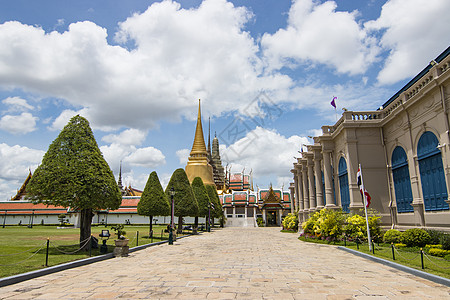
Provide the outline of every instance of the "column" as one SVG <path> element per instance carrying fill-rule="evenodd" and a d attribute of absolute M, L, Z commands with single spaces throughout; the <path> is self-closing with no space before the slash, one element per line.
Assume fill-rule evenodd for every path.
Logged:
<path fill-rule="evenodd" d="M 324 150 L 323 153 L 324 175 L 325 187 L 326 203 L 325 207 L 328 208 L 332 208 L 336 207 L 334 203 L 334 198 L 332 186 L 333 186 L 332 177 L 331 158 L 330 160 L 331 151 L 327 150 Z"/>
<path fill-rule="evenodd" d="M 316 187 L 316 198 L 317 210 L 322 210 L 320 209 L 324 208 L 323 193 L 322 174 L 321 170 L 322 160 L 322 156 L 320 152 L 320 148 L 314 150 L 314 168 Z"/>
<path fill-rule="evenodd" d="M 298 185 L 297 185 L 299 193 L 298 192 L 299 196 L 298 205 L 299 211 L 303 211 L 304 209 L 303 187 L 302 180 L 303 180 L 302 169 L 303 168 L 301 162 L 299 162 L 296 166 L 298 181 Z"/>
<path fill-rule="evenodd" d="M 307 161 L 306 159 L 302 159 L 302 176 L 303 190 L 304 210 L 306 212 L 308 212 L 310 207 L 309 204 L 309 195 L 308 180 Z"/>
<path fill-rule="evenodd" d="M 294 213 L 295 209 L 294 208 L 294 201 L 295 193 L 294 189 L 295 191 L 294 183 L 290 183 L 290 187 L 289 188 L 290 192 L 291 206 L 291 213 Z"/>
<path fill-rule="evenodd" d="M 234 205 L 233 207 L 233 218 L 237 217 L 236 216 L 236 211 L 235 213 L 236 209 Z"/>
<path fill-rule="evenodd" d="M 315 189 L 314 178 L 314 167 L 313 154 L 309 152 L 307 154 L 308 178 L 309 188 L 309 200 L 310 212 L 315 211 L 316 207 Z"/>
<path fill-rule="evenodd" d="M 293 203 L 294 209 L 295 210 L 299 209 L 298 208 L 299 191 L 298 188 L 298 181 L 297 172 L 295 168 L 291 170 L 291 171 L 293 175 L 294 181 L 294 193 L 295 195 Z M 295 164 L 294 165 L 295 167 Z"/>

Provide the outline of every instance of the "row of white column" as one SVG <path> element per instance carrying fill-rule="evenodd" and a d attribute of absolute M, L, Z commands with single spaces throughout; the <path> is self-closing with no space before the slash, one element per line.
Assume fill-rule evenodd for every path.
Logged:
<path fill-rule="evenodd" d="M 298 158 L 296 163 L 294 163 L 294 168 L 290 170 L 294 176 L 294 182 L 290 187 L 293 200 L 292 211 L 298 211 L 299 215 L 299 221 L 302 222 L 309 218 L 309 215 L 325 207 L 332 209 L 337 207 L 333 202 L 334 197 L 333 193 L 332 182 L 331 151 L 323 151 L 320 146 L 309 146 L 311 151 L 301 153 L 303 158 Z M 323 190 L 322 179 L 322 170 L 323 168 L 325 191 Z M 326 197 L 328 203 L 324 204 L 324 192 Z"/>

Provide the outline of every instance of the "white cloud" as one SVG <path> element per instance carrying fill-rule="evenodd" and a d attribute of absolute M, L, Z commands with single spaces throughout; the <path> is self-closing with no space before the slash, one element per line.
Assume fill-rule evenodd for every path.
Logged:
<path fill-rule="evenodd" d="M 129 163 L 133 166 L 140 166 L 144 167 L 151 168 L 165 164 L 165 157 L 160 150 L 153 147 L 146 147 L 137 149 L 131 153 L 124 159 L 124 163 Z"/>
<path fill-rule="evenodd" d="M 48 129 L 55 131 L 63 129 L 68 123 L 72 117 L 80 113 L 69 109 L 66 110 L 65 110 L 54 120 L 52 124 Z"/>
<path fill-rule="evenodd" d="M 176 151 L 176 154 L 179 160 L 180 165 L 185 165 L 187 164 L 190 153 L 190 150 L 188 149 L 181 149 Z"/>
<path fill-rule="evenodd" d="M 203 112 L 212 115 L 219 115 L 223 112 L 245 107 L 258 93 L 261 89 L 278 90 L 291 84 L 289 77 L 278 74 L 263 76 L 262 63 L 258 56 L 259 47 L 244 27 L 252 15 L 246 8 L 238 7 L 224 0 L 204 0 L 198 8 L 182 9 L 177 2 L 167 1 L 155 3 L 142 13 L 137 13 L 120 23 L 115 38 L 121 45 L 108 45 L 106 29 L 88 21 L 70 24 L 65 32 L 45 32 L 42 28 L 25 25 L 15 21 L 0 24 L 0 44 L 9 46 L 0 48 L 0 85 L 10 88 L 20 88 L 44 97 L 49 96 L 67 100 L 71 107 L 80 108 L 94 128 L 119 128 L 123 126 L 132 128 L 147 129 L 155 125 L 161 118 L 175 120 L 183 116 L 190 118 L 195 117 L 198 97 L 203 99 Z M 59 129 L 67 119 L 67 110 L 53 124 L 52 129 Z M 135 48 L 128 51 L 127 46 L 135 44 Z"/>
<path fill-rule="evenodd" d="M 2 101 L 2 103 L 9 106 L 8 112 L 20 112 L 34 109 L 34 107 L 33 106 L 28 104 L 26 100 L 19 97 L 8 97 Z"/>
<path fill-rule="evenodd" d="M 337 5 L 334 1 L 328 1 L 324 3 L 318 3 L 312 0 L 298 0 L 293 2 L 289 14 L 288 23 L 286 29 L 280 29 L 274 34 L 265 33 L 262 38 L 261 43 L 271 68 L 279 69 L 284 66 L 292 66 L 293 60 L 297 63 L 304 63 L 313 64 L 317 62 L 333 67 L 340 73 L 359 74 L 365 72 L 370 64 L 374 62 L 379 51 L 374 39 L 367 35 L 363 28 L 359 25 L 356 19 L 358 11 L 350 12 L 336 11 Z"/>
<path fill-rule="evenodd" d="M 141 145 L 143 141 L 144 141 L 147 135 L 147 132 L 140 130 L 131 128 L 121 132 L 119 135 L 112 134 L 102 137 L 102 141 L 109 143 L 114 143 L 124 145 L 132 145 L 136 146 Z"/>
<path fill-rule="evenodd" d="M 36 169 L 42 158 L 45 153 L 44 151 L 23 147 L 18 145 L 10 146 L 4 143 L 0 143 L 0 200 L 10 199 L 20 187 L 25 179 L 30 169 L 32 170 Z"/>
<path fill-rule="evenodd" d="M 39 119 L 30 113 L 25 112 L 19 115 L 7 115 L 3 116 L 0 120 L 0 129 L 9 132 L 13 134 L 24 134 L 29 133 L 36 130 L 36 121 Z"/>
<path fill-rule="evenodd" d="M 450 11 L 450 1 L 434 0 L 392 0 L 383 5 L 381 15 L 377 20 L 366 22 L 365 27 L 369 30 L 384 31 L 380 41 L 385 50 L 389 51 L 389 55 L 385 62 L 384 67 L 378 75 L 378 79 L 381 84 L 391 84 L 403 79 L 409 78 L 421 71 L 430 61 L 447 48 L 450 42 L 450 19 L 448 15 Z"/>
<path fill-rule="evenodd" d="M 283 136 L 274 130 L 270 130 L 258 127 L 247 133 L 247 135 L 222 151 L 221 155 L 224 166 L 228 163 L 232 164 L 232 173 L 237 172 L 241 172 L 245 166 L 247 174 L 252 168 L 255 178 L 268 175 L 285 176 L 289 175 L 289 171 L 292 167 L 295 157 L 299 156 L 298 152 L 302 144 L 308 144 L 308 138 L 295 135 L 288 137 Z"/>

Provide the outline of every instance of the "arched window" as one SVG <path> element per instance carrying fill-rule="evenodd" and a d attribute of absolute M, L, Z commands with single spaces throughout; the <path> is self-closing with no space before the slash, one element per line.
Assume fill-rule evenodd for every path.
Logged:
<path fill-rule="evenodd" d="M 341 206 L 343 211 L 348 213 L 349 211 L 350 200 L 349 191 L 348 174 L 347 169 L 347 165 L 345 160 L 342 156 L 341 158 L 338 165 L 338 170 L 339 182 L 341 201 Z"/>
<path fill-rule="evenodd" d="M 413 208 L 411 205 L 413 199 L 412 194 L 411 185 L 407 160 L 407 156 L 403 148 L 398 145 L 394 150 L 392 156 L 392 170 L 394 182 L 395 195 L 396 199 L 397 206 L 397 210 L 399 213 L 404 212 L 412 212 Z"/>
<path fill-rule="evenodd" d="M 449 209 L 448 205 L 445 201 L 448 197 L 440 149 L 437 148 L 438 144 L 438 140 L 432 132 L 426 131 L 420 138 L 418 143 L 417 150 L 421 180 L 425 209 L 426 211 L 445 210 Z"/>

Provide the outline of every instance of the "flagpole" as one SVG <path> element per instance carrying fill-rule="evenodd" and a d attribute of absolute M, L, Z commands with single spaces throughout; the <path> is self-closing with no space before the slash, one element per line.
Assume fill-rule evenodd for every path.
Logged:
<path fill-rule="evenodd" d="M 368 241 L 369 247 L 369 251 L 372 251 L 372 243 L 371 239 L 369 223 L 368 219 L 367 208 L 367 203 L 364 185 L 363 180 L 361 165 L 359 163 L 359 168 L 361 175 L 361 187 L 360 192 L 362 188 L 362 194 L 365 212 L 365 216 L 367 229 Z"/>

